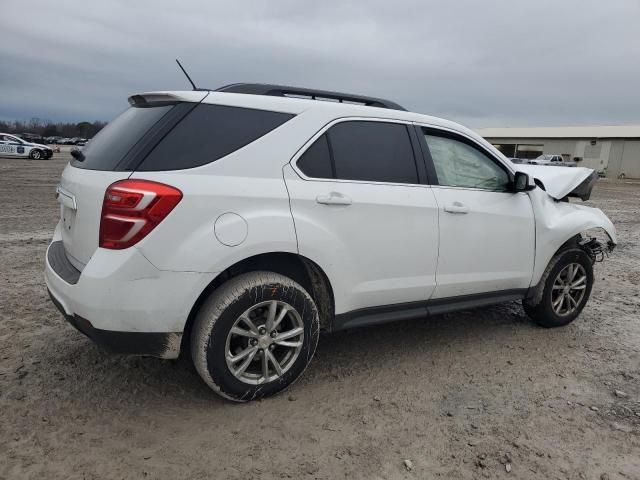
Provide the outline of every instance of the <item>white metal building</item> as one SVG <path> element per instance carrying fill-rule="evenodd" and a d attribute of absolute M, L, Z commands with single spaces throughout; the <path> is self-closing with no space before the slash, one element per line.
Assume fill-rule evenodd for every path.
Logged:
<path fill-rule="evenodd" d="M 578 165 L 605 172 L 608 178 L 640 178 L 640 125 L 628 125 L 624 126 L 544 127 L 502 128 L 485 128 L 475 130 L 502 151 L 507 157 L 534 158 L 542 154 L 558 154 L 563 156 L 565 160 L 576 160 Z"/>

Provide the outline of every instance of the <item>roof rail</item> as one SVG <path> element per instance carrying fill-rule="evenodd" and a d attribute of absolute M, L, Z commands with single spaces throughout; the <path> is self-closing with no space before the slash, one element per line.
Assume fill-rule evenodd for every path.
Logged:
<path fill-rule="evenodd" d="M 382 108 L 407 111 L 406 109 L 394 102 L 387 100 L 359 95 L 297 87 L 267 84 L 243 83 L 237 83 L 221 87 L 215 90 L 221 92 L 249 94 L 301 98 L 299 97 L 324 100 L 333 100 L 341 103 L 346 102 Z"/>

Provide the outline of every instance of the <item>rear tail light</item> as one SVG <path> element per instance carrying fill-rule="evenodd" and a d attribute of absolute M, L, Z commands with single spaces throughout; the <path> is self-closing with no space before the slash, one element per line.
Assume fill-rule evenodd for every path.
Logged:
<path fill-rule="evenodd" d="M 171 186 L 155 182 L 143 180 L 123 180 L 114 183 L 107 188 L 103 201 L 99 237 L 99 246 L 108 249 L 124 249 L 134 245 L 150 233 L 174 208 L 182 198 L 182 192 Z"/>

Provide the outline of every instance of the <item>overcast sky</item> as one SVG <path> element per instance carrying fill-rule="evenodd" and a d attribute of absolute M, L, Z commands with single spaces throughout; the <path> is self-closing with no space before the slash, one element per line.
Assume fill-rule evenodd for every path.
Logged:
<path fill-rule="evenodd" d="M 389 98 L 411 110 L 452 119 L 473 127 L 496 126 L 571 125 L 640 123 L 640 0 L 463 0 L 442 1 L 360 0 L 213 1 L 155 0 L 98 1 L 0 0 L 0 119 L 109 120 L 126 107 L 129 94 L 153 90 L 189 89 L 173 60 L 179 57 L 199 87 L 215 88 L 233 82 L 268 82 L 358 93 Z"/>

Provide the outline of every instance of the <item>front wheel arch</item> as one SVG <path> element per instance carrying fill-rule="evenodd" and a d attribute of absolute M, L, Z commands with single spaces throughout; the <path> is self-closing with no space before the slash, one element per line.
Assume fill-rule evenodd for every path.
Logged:
<path fill-rule="evenodd" d="M 593 265 L 592 259 L 584 249 L 578 248 L 569 248 L 559 251 L 550 261 L 538 285 L 535 295 L 529 296 L 523 300 L 523 306 L 527 315 L 540 325 L 548 328 L 566 325 L 578 317 L 589 299 L 594 280 Z M 576 310 L 566 315 L 560 316 L 554 309 L 552 303 L 553 298 L 552 294 L 556 287 L 556 279 L 561 277 L 563 269 L 571 263 L 581 265 L 586 274 L 585 293 L 576 306 Z"/>
<path fill-rule="evenodd" d="M 531 305 L 537 305 L 541 301 L 544 290 L 545 283 L 551 269 L 560 255 L 561 255 L 566 251 L 573 249 L 580 249 L 584 251 L 580 246 L 580 242 L 582 239 L 582 232 L 578 232 L 573 235 L 562 244 L 554 253 L 547 264 L 537 284 L 529 288 L 529 290 L 524 301 Z"/>

